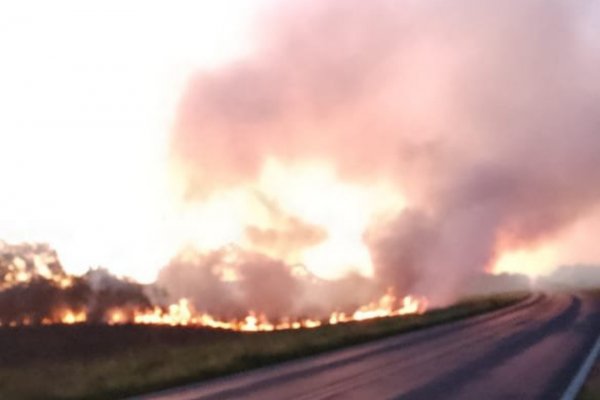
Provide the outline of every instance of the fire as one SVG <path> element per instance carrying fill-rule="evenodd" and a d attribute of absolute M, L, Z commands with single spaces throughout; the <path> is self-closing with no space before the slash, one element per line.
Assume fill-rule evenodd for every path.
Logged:
<path fill-rule="evenodd" d="M 336 324 L 340 322 L 361 321 L 376 318 L 380 318 L 404 315 L 413 314 L 420 314 L 426 311 L 427 306 L 427 302 L 425 298 L 420 299 L 409 295 L 404 297 L 399 303 L 391 288 L 380 300 L 361 307 L 351 315 L 346 315 L 343 313 L 333 313 L 329 319 L 329 324 Z"/>
<path fill-rule="evenodd" d="M 225 320 L 206 313 L 196 314 L 188 299 L 181 299 L 176 303 L 171 305 L 165 309 L 158 307 L 146 312 L 141 311 L 135 313 L 133 323 L 140 324 L 182 326 L 195 326 L 246 332 L 263 332 L 304 328 L 308 329 L 318 327 L 328 323 L 332 325 L 340 323 L 412 314 L 420 314 L 426 311 L 427 305 L 426 299 L 409 296 L 398 299 L 391 289 L 377 301 L 361 307 L 351 314 L 347 314 L 340 312 L 334 312 L 327 318 L 322 320 L 314 318 L 302 318 L 298 319 L 284 318 L 277 321 L 269 320 L 265 314 L 250 311 L 244 318 L 238 319 Z M 120 318 L 112 318 L 111 323 L 124 323 L 128 321 Z"/>
<path fill-rule="evenodd" d="M 427 307 L 427 299 L 408 295 L 398 298 L 391 287 L 381 298 L 368 304 L 364 305 L 349 313 L 334 311 L 327 317 L 298 318 L 284 317 L 276 319 L 271 319 L 263 312 L 249 311 L 246 315 L 240 318 L 225 319 L 205 312 L 197 312 L 189 299 L 183 298 L 176 302 L 165 307 L 156 305 L 150 307 L 142 305 L 134 306 L 130 304 L 114 307 L 106 311 L 101 321 L 89 316 L 87 308 L 60 308 L 42 319 L 36 318 L 35 314 L 25 313 L 15 319 L 0 321 L 0 326 L 52 325 L 57 324 L 106 323 L 110 325 L 130 324 L 179 326 L 191 326 L 245 332 L 265 332 L 296 329 L 309 329 L 327 325 L 412 314 L 419 314 L 425 312 Z M 74 284 L 74 280 L 65 278 L 54 282 L 63 289 L 68 288 Z"/>
<path fill-rule="evenodd" d="M 84 323 L 87 321 L 87 315 L 85 311 L 62 310 L 55 318 L 45 318 L 41 320 L 41 325 L 48 325 L 63 324 L 68 325 Z M 5 326 L 13 327 L 22 326 L 29 326 L 35 324 L 31 317 L 27 316 L 24 316 L 17 320 L 13 320 L 9 322 L 4 324 L 0 321 L 0 327 Z"/>
<path fill-rule="evenodd" d="M 9 260 L 0 265 L 5 278 L 0 283 L 0 291 L 6 304 L 17 305 L 11 308 L 5 308 L 0 318 L 0 326 L 44 325 L 59 324 L 102 323 L 111 325 L 128 324 L 181 326 L 192 326 L 246 332 L 264 332 L 294 329 L 307 329 L 347 322 L 421 313 L 428 307 L 426 299 L 413 296 L 397 297 L 392 287 L 377 300 L 363 305 L 353 310 L 346 305 L 343 310 L 332 308 L 330 314 L 291 316 L 285 315 L 274 318 L 272 312 L 255 303 L 242 301 L 238 304 L 255 304 L 245 315 L 230 318 L 195 309 L 190 299 L 184 297 L 170 305 L 158 305 L 152 301 L 152 287 L 145 287 L 135 282 L 114 276 L 102 269 L 91 270 L 83 276 L 70 275 L 64 272 L 55 253 L 50 248 L 24 244 L 20 246 L 5 245 L 5 255 L 1 260 Z M 215 278 L 235 288 L 244 283 L 245 277 L 239 261 L 247 255 L 234 246 L 223 251 L 212 264 L 207 264 Z M 320 282 L 304 264 L 297 264 L 286 270 L 287 264 L 276 264 L 283 272 L 307 285 Z M 191 250 L 182 254 L 183 258 L 193 263 L 197 261 L 198 253 Z M 43 261 L 41 255 L 47 254 L 48 261 Z M 22 258 L 13 254 L 23 254 Z"/>
<path fill-rule="evenodd" d="M 81 323 L 86 321 L 87 317 L 86 313 L 82 311 L 78 312 L 68 311 L 64 313 L 64 314 L 61 318 L 61 323 L 66 324 L 70 324 Z"/>
<path fill-rule="evenodd" d="M 193 324 L 195 320 L 192 314 L 188 299 L 180 299 L 178 303 L 171 304 L 165 313 L 160 307 L 156 306 L 149 312 L 136 312 L 134 316 L 134 323 L 141 324 L 149 324 L 172 325 L 172 326 L 179 325 L 188 325 Z"/>

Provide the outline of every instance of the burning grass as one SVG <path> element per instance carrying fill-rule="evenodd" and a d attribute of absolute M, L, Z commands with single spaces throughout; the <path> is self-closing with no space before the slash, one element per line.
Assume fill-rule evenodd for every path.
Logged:
<path fill-rule="evenodd" d="M 448 308 L 431 310 L 425 314 L 386 318 L 324 326 L 318 328 L 258 333 L 251 333 L 183 327 L 142 326 L 126 325 L 119 326 L 91 325 L 22 327 L 0 329 L 0 344 L 4 350 L 0 355 L 0 398 L 45 399 L 112 399 L 198 381 L 338 348 L 475 315 L 512 304 L 523 298 L 524 294 L 505 295 L 466 300 Z"/>

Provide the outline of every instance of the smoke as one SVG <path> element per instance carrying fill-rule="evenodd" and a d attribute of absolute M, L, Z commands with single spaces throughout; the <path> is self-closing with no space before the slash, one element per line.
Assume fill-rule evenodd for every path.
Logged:
<path fill-rule="evenodd" d="M 590 289 L 594 289 L 600 286 L 600 274 L 598 265 L 589 265 L 581 264 L 579 265 L 563 265 L 556 269 L 553 273 L 548 276 L 538 280 L 536 283 L 539 287 L 546 289 L 563 289 L 567 288 Z"/>
<path fill-rule="evenodd" d="M 235 246 L 230 246 L 211 252 L 199 252 L 190 248 L 175 257 L 159 274 L 156 285 L 167 289 L 171 302 L 183 297 L 191 299 L 196 309 L 226 318 L 242 318 L 250 311 L 258 312 L 273 320 L 289 317 L 327 317 L 334 311 L 353 311 L 380 295 L 381 291 L 371 280 L 357 275 L 353 275 L 340 280 L 330 281 L 322 280 L 313 275 L 300 265 L 292 266 L 259 253 L 247 251 Z"/>
<path fill-rule="evenodd" d="M 122 278 L 118 278 L 112 275 L 106 269 L 98 268 L 89 271 L 82 277 L 83 281 L 88 285 L 91 291 L 91 295 L 88 299 L 87 310 L 87 318 L 89 322 L 106 322 L 111 311 L 118 310 L 122 313 L 124 320 L 133 320 L 133 315 L 135 311 L 152 309 L 153 304 L 146 293 L 143 286 L 134 282 Z"/>
<path fill-rule="evenodd" d="M 279 207 L 275 201 L 259 195 L 262 204 L 266 209 L 272 223 L 273 227 L 262 227 L 251 225 L 247 226 L 245 230 L 245 234 L 252 248 L 270 256 L 287 260 L 298 258 L 299 254 L 304 250 L 320 243 L 327 238 L 327 233 L 322 228 L 310 224 L 292 215 L 287 214 Z"/>
<path fill-rule="evenodd" d="M 197 72 L 182 100 L 172 142 L 172 161 L 186 179 L 188 201 L 199 201 L 218 190 L 258 180 L 264 161 L 270 157 L 289 163 L 301 160 L 325 160 L 334 166 L 341 179 L 367 185 L 374 179 L 387 179 L 407 198 L 410 206 L 398 215 L 373 222 L 364 236 L 373 260 L 376 280 L 397 286 L 398 290 L 425 294 L 440 302 L 450 299 L 474 274 L 490 267 L 503 250 L 533 246 L 556 235 L 591 212 L 600 199 L 600 109 L 600 37 L 590 15 L 599 15 L 591 2 L 511 0 L 501 2 L 461 0 L 450 3 L 441 1 L 330 0 L 287 3 L 264 17 L 258 51 L 239 62 L 217 70 Z M 267 232 L 252 232 L 255 241 L 267 240 Z M 274 275 L 283 269 L 275 261 L 268 268 Z"/>
<path fill-rule="evenodd" d="M 286 265 L 280 262 L 259 254 L 249 253 L 233 247 L 203 254 L 190 249 L 172 260 L 168 267 L 163 269 L 159 275 L 157 285 L 165 287 L 175 300 L 181 297 L 192 298 L 195 308 L 214 314 L 231 318 L 245 316 L 249 310 L 261 311 L 272 315 L 281 316 L 292 308 L 293 300 L 297 288 L 295 281 Z"/>

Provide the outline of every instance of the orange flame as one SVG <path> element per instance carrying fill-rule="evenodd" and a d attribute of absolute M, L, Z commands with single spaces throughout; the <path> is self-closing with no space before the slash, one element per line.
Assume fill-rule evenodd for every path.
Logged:
<path fill-rule="evenodd" d="M 62 315 L 61 319 L 61 323 L 68 324 L 72 324 L 85 322 L 87 318 L 87 316 L 85 312 L 84 311 L 76 312 L 71 311 L 67 311 Z"/>
<path fill-rule="evenodd" d="M 262 332 L 280 330 L 307 328 L 315 328 L 327 323 L 333 325 L 339 323 L 412 314 L 419 314 L 425 312 L 427 305 L 426 299 L 409 296 L 405 296 L 399 301 L 390 289 L 379 301 L 371 303 L 358 309 L 353 313 L 348 315 L 341 312 L 333 312 L 328 319 L 323 320 L 307 318 L 297 319 L 284 318 L 279 321 L 271 321 L 263 314 L 258 314 L 251 310 L 243 319 L 223 320 L 206 313 L 196 314 L 187 299 L 180 299 L 177 303 L 170 305 L 166 310 L 158 307 L 146 312 L 141 311 L 135 312 L 133 322 L 137 324 L 169 325 L 174 326 L 197 326 L 247 332 Z M 110 323 L 121 323 L 127 321 L 113 318 Z"/>
<path fill-rule="evenodd" d="M 312 329 L 326 324 L 333 325 L 342 323 L 412 314 L 420 314 L 426 311 L 427 305 L 427 299 L 411 296 L 406 296 L 398 299 L 390 288 L 379 300 L 360 307 L 352 313 L 334 312 L 324 319 L 312 318 L 294 318 L 285 317 L 276 321 L 270 320 L 265 314 L 249 311 L 247 315 L 240 319 L 222 319 L 208 313 L 200 313 L 196 312 L 188 299 L 183 298 L 167 307 L 156 306 L 149 310 L 136 310 L 120 308 L 111 309 L 106 318 L 106 322 L 111 325 L 122 324 L 132 324 L 182 326 L 190 326 L 229 330 L 243 332 L 264 332 L 295 329 Z M 41 325 L 64 324 L 76 324 L 88 322 L 88 317 L 85 310 L 76 310 L 65 309 L 58 312 L 53 319 L 47 318 L 41 321 Z M 11 326 L 31 325 L 34 321 L 28 316 L 24 316 L 18 320 L 3 324 Z"/>

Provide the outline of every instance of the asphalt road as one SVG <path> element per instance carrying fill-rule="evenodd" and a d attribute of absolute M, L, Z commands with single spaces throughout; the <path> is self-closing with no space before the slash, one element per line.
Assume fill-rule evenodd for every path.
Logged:
<path fill-rule="evenodd" d="M 473 318 L 402 335 L 371 343 L 212 381 L 151 395 L 143 399 L 179 400 L 202 399 L 293 399 L 304 400 L 327 399 L 417 399 L 421 400 L 446 399 L 559 399 L 588 353 L 600 331 L 600 303 L 583 295 L 535 295 L 514 306 Z"/>

